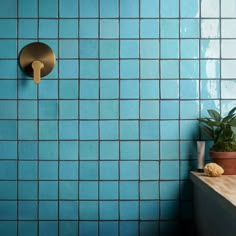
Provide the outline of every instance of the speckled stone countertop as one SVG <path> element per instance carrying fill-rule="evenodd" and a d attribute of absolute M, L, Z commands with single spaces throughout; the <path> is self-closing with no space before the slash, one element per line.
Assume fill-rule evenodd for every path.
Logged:
<path fill-rule="evenodd" d="M 210 189 L 211 189 L 217 193 L 222 197 L 229 201 L 230 203 L 236 207 L 236 175 L 223 175 L 219 177 L 210 177 L 203 173 L 195 172 L 191 172 L 190 175 L 191 180 L 196 184 L 199 186 L 207 187 Z"/>

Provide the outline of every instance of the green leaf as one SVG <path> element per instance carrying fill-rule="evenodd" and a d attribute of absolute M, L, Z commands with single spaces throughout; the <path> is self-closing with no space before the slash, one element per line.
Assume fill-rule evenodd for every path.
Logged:
<path fill-rule="evenodd" d="M 200 125 L 200 130 L 201 128 L 202 133 L 207 134 L 205 135 L 211 138 L 214 138 L 214 134 L 212 129 L 204 125 Z"/>
<path fill-rule="evenodd" d="M 209 109 L 208 112 L 211 118 L 216 121 L 220 121 L 221 120 L 221 116 L 220 113 L 215 110 L 213 110 Z"/>
<path fill-rule="evenodd" d="M 229 112 L 228 115 L 233 115 L 235 113 L 236 109 L 236 107 L 232 108 Z"/>

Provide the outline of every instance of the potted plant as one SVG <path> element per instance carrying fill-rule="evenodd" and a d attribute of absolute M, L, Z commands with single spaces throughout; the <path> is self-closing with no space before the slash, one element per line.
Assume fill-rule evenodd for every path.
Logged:
<path fill-rule="evenodd" d="M 236 174 L 236 107 L 233 107 L 224 117 L 217 111 L 212 109 L 208 110 L 209 117 L 203 118 L 198 118 L 199 122 L 200 128 L 203 134 L 204 134 L 213 141 L 213 145 L 211 146 L 209 154 L 213 162 L 214 162 L 221 166 L 224 170 L 224 174 Z"/>

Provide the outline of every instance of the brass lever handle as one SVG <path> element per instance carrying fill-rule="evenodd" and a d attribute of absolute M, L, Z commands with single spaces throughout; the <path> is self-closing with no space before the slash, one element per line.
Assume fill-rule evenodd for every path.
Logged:
<path fill-rule="evenodd" d="M 35 83 L 38 84 L 40 82 L 41 76 L 41 70 L 44 66 L 45 65 L 41 62 L 37 60 L 35 60 L 34 62 L 33 60 L 32 66 L 31 64 L 33 71 L 33 78 Z"/>

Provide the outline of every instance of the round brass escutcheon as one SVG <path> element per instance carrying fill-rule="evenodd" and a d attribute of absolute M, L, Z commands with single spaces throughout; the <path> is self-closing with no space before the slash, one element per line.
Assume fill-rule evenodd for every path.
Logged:
<path fill-rule="evenodd" d="M 19 61 L 21 69 L 28 75 L 32 77 L 33 76 L 33 72 L 32 63 L 35 61 L 40 61 L 44 65 L 42 69 L 41 70 L 41 77 L 45 76 L 51 72 L 55 64 L 55 57 L 54 53 L 51 48 L 47 45 L 43 43 L 39 42 L 35 42 L 25 46 L 21 51 L 19 57 Z"/>

